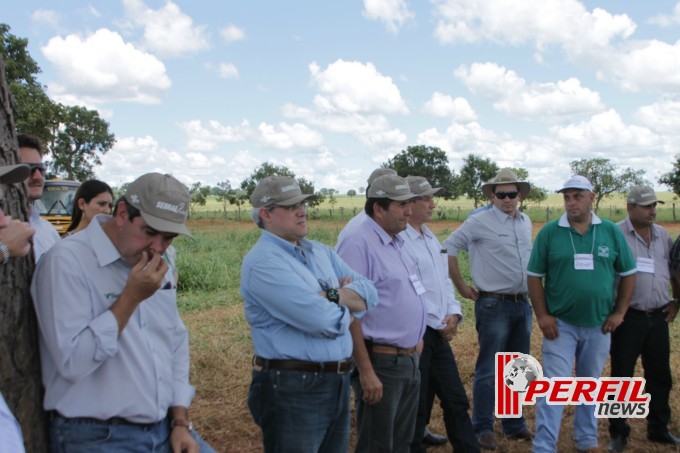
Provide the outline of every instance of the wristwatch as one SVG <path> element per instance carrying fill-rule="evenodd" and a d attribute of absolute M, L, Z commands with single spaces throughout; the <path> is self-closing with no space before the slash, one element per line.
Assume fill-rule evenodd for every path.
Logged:
<path fill-rule="evenodd" d="M 190 420 L 174 419 L 171 422 L 171 429 L 172 431 L 175 427 L 180 426 L 187 428 L 189 432 L 193 432 L 193 425 L 191 421 Z"/>
<path fill-rule="evenodd" d="M 5 265 L 8 263 L 10 257 L 10 253 L 8 248 L 6 244 L 4 242 L 0 241 L 0 252 L 2 255 L 2 264 Z"/>
<path fill-rule="evenodd" d="M 330 287 L 328 283 L 322 279 L 317 279 L 323 291 L 325 291 L 327 300 L 337 304 L 339 303 L 340 296 L 338 290 Z"/>

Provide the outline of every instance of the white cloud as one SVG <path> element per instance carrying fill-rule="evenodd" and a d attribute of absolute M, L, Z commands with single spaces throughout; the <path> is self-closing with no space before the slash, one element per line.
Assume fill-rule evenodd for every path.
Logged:
<path fill-rule="evenodd" d="M 142 0 L 123 0 L 128 21 L 135 26 L 144 28 L 144 45 L 150 50 L 160 55 L 170 57 L 176 57 L 191 53 L 207 48 L 209 44 L 205 30 L 206 26 L 194 26 L 192 18 L 181 11 L 178 5 L 168 0 L 162 8 L 155 10 L 148 8 Z"/>
<path fill-rule="evenodd" d="M 218 70 L 221 77 L 229 79 L 229 78 L 238 79 L 239 77 L 239 72 L 237 68 L 234 64 L 230 63 L 221 63 Z"/>
<path fill-rule="evenodd" d="M 279 123 L 278 127 L 273 126 L 263 122 L 258 126 L 261 144 L 264 148 L 271 147 L 283 150 L 287 150 L 299 147 L 306 148 L 319 147 L 323 142 L 323 136 L 318 132 L 301 123 L 291 125 L 285 122 Z"/>
<path fill-rule="evenodd" d="M 252 137 L 253 133 L 248 121 L 244 119 L 241 123 L 235 126 L 224 126 L 220 122 L 213 120 L 208 121 L 204 124 L 201 120 L 193 120 L 185 122 L 181 122 L 177 125 L 187 136 L 187 145 L 189 149 L 196 150 L 207 151 L 214 150 L 217 144 L 224 143 L 233 143 L 240 142 Z"/>
<path fill-rule="evenodd" d="M 371 112 L 394 113 L 407 114 L 408 109 L 400 94 L 398 87 L 393 83 L 392 78 L 379 73 L 373 64 L 369 63 L 364 64 L 356 61 L 345 61 L 341 59 L 331 64 L 323 71 L 315 61 L 309 65 L 313 83 L 317 87 L 319 94 L 315 102 L 320 109 L 335 110 L 350 113 Z"/>
<path fill-rule="evenodd" d="M 94 17 L 98 18 L 101 17 L 101 13 L 93 6 L 89 4 L 88 4 L 87 8 L 87 12 Z"/>
<path fill-rule="evenodd" d="M 230 25 L 224 27 L 220 30 L 220 34 L 223 39 L 228 43 L 230 43 L 245 40 L 246 36 L 244 29 L 234 25 L 230 24 Z"/>
<path fill-rule="evenodd" d="M 662 27 L 669 27 L 680 24 L 680 2 L 675 4 L 673 9 L 673 13 L 669 15 L 663 14 L 655 16 L 649 19 L 648 22 L 649 23 L 658 25 Z"/>
<path fill-rule="evenodd" d="M 476 114 L 466 99 L 461 97 L 451 98 L 453 97 L 438 92 L 434 92 L 429 100 L 424 105 L 423 110 L 428 114 L 439 117 L 447 117 L 452 119 L 457 122 L 466 123 L 477 120 Z"/>
<path fill-rule="evenodd" d="M 59 13 L 53 10 L 42 9 L 38 9 L 32 13 L 31 17 L 34 22 L 47 25 L 56 28 L 59 24 L 61 18 Z"/>
<path fill-rule="evenodd" d="M 402 26 L 408 21 L 414 19 L 415 15 L 409 10 L 408 6 L 404 0 L 363 0 L 364 8 L 362 12 L 363 16 L 370 20 L 383 22 L 390 33 L 397 33 Z"/>
<path fill-rule="evenodd" d="M 670 44 L 656 40 L 635 42 L 616 52 L 611 52 L 607 55 L 602 56 L 602 66 L 598 76 L 602 79 L 611 78 L 620 84 L 622 88 L 631 91 L 646 91 L 677 92 L 680 88 L 680 41 Z"/>
<path fill-rule="evenodd" d="M 635 117 L 642 125 L 659 134 L 675 136 L 680 135 L 680 100 L 667 98 L 653 104 L 641 107 L 635 112 Z"/>
<path fill-rule="evenodd" d="M 158 103 L 163 92 L 171 86 L 164 64 L 154 56 L 139 50 L 124 41 L 120 35 L 107 29 L 99 29 L 95 33 L 83 38 L 77 35 L 69 35 L 64 38 L 54 36 L 41 50 L 44 57 L 54 65 L 59 75 L 59 81 L 49 83 L 49 93 L 58 100 L 70 98 L 77 99 L 86 104 L 96 104 L 117 101 L 123 101 L 150 104 Z"/>
<path fill-rule="evenodd" d="M 540 83 L 534 82 L 529 84 L 514 71 L 505 68 L 494 63 L 473 63 L 470 67 L 462 65 L 453 72 L 466 86 L 473 93 L 481 95 L 493 101 L 494 108 L 511 116 L 527 119 L 532 119 L 544 121 L 552 121 L 561 120 L 570 115 L 599 112 L 605 108 L 598 93 L 586 88 L 582 87 L 578 79 L 571 78 L 553 83 Z"/>

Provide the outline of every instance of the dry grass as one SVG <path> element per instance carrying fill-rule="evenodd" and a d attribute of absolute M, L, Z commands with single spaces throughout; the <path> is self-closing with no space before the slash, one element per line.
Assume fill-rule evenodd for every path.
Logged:
<path fill-rule="evenodd" d="M 192 381 L 198 392 L 192 406 L 192 418 L 203 438 L 221 452 L 257 452 L 262 451 L 260 430 L 253 422 L 247 407 L 246 400 L 250 378 L 252 349 L 241 303 L 233 300 L 226 306 L 185 313 L 184 319 L 191 335 L 192 367 Z M 452 343 L 462 378 L 471 400 L 471 387 L 477 350 L 477 340 L 472 316 L 468 316 Z M 645 453 L 677 451 L 672 447 L 659 446 L 645 441 L 646 427 L 644 420 L 631 420 L 632 430 L 628 451 Z M 563 420 L 559 448 L 559 452 L 574 452 L 575 448 L 572 438 L 573 410 L 567 406 Z M 531 445 L 525 442 L 509 441 L 501 435 L 498 422 L 496 428 L 496 437 L 499 441 L 497 452 L 530 452 Z M 669 428 L 674 432 L 680 432 L 680 396 L 676 388 L 671 395 L 671 405 L 674 417 Z M 434 432 L 445 433 L 441 410 L 437 405 L 434 410 L 430 427 Z M 531 351 L 540 360 L 541 334 L 534 322 Z M 606 420 L 600 420 L 600 449 L 605 452 L 609 439 Z M 680 329 L 676 326 L 672 332 L 672 351 L 676 352 L 680 339 Z M 534 407 L 525 407 L 524 412 L 532 430 L 534 425 Z M 435 232 L 452 231 L 456 224 L 436 223 Z M 674 352 L 671 360 L 675 378 L 680 370 L 680 360 Z M 675 238 L 680 232 L 680 224 L 664 225 Z M 450 451 L 450 446 L 429 449 L 433 452 Z M 467 313 L 471 313 L 471 301 L 465 301 Z M 603 374 L 609 374 L 608 363 Z M 200 226 L 210 228 L 214 225 L 206 224 Z M 535 231 L 539 230 L 541 225 L 535 225 Z M 642 375 L 640 368 L 635 375 Z"/>

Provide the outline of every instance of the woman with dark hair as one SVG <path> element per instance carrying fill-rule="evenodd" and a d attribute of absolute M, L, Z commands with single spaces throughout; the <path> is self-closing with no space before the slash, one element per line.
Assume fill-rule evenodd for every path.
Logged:
<path fill-rule="evenodd" d="M 77 190 L 73 203 L 72 212 L 72 221 L 65 234 L 67 236 L 84 229 L 88 226 L 91 220 L 98 214 L 110 214 L 113 202 L 113 192 L 110 186 L 104 182 L 97 180 L 89 180 L 82 183 Z"/>

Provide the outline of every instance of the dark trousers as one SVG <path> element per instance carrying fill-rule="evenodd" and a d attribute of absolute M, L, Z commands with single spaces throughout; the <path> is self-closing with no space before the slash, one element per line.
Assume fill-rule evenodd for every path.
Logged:
<path fill-rule="evenodd" d="M 441 337 L 438 331 L 428 327 L 424 336 L 424 348 L 421 355 L 419 365 L 421 377 L 420 393 L 417 418 L 413 441 L 411 445 L 411 452 L 425 453 L 425 448 L 422 443 L 424 430 L 428 422 L 432 406 L 432 399 L 428 397 L 428 392 L 434 392 L 440 399 L 447 434 L 455 452 L 479 452 L 479 448 L 472 425 L 469 413 L 469 403 L 464 386 L 461 380 L 453 352 L 449 343 Z"/>
<path fill-rule="evenodd" d="M 642 313 L 629 310 L 626 315 L 622 324 L 612 333 L 611 346 L 611 376 L 616 377 L 633 377 L 637 358 L 641 356 L 646 382 L 646 390 L 651 396 L 649 413 L 647 417 L 647 425 L 648 433 L 665 433 L 670 420 L 671 412 L 669 404 L 669 396 L 672 385 L 672 378 L 669 360 L 670 356 L 669 327 L 665 319 L 666 314 L 661 311 L 648 315 Z M 611 435 L 617 434 L 628 436 L 630 431 L 630 427 L 625 418 L 609 418 L 609 430 Z"/>

